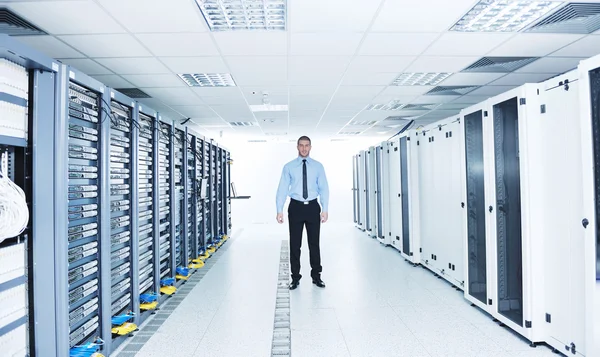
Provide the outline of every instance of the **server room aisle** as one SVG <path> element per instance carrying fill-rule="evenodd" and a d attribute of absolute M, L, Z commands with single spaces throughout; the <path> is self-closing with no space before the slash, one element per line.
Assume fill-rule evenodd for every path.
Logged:
<path fill-rule="evenodd" d="M 326 289 L 320 289 L 311 284 L 307 245 L 303 244 L 303 279 L 298 289 L 291 292 L 292 355 L 298 357 L 327 356 L 404 356 L 417 357 L 466 356 L 514 357 L 555 356 L 548 348 L 541 346 L 534 349 L 508 329 L 499 326 L 488 316 L 471 307 L 459 292 L 421 267 L 413 267 L 404 261 L 395 250 L 382 246 L 350 225 L 332 223 L 323 226 L 321 244 Z M 187 297 L 137 355 L 141 357 L 164 356 L 180 357 L 221 356 L 259 357 L 270 356 L 281 242 L 286 236 L 285 226 L 273 225 L 248 225 L 229 242 L 230 246 Z"/>

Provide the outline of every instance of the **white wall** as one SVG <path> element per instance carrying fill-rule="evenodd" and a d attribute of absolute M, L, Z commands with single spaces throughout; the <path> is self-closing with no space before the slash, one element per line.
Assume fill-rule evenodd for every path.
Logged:
<path fill-rule="evenodd" d="M 231 169 L 232 181 L 235 185 L 238 195 L 249 195 L 253 197 L 249 200 L 233 200 L 232 207 L 232 215 L 234 226 L 256 223 L 276 223 L 276 213 L 275 196 L 282 169 L 285 164 L 298 156 L 295 142 L 284 142 L 252 143 L 245 140 L 229 141 L 221 140 L 226 147 L 231 151 L 233 162 Z M 311 157 L 319 161 L 324 165 L 330 188 L 329 218 L 330 222 L 338 222 L 353 223 L 352 170 L 352 155 L 362 148 L 367 147 L 372 141 L 337 142 L 313 140 L 312 145 Z M 287 203 L 284 216 L 287 223 Z"/>

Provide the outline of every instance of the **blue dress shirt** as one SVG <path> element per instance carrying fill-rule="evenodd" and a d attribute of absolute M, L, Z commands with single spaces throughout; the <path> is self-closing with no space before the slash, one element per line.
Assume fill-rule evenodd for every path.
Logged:
<path fill-rule="evenodd" d="M 288 196 L 295 200 L 302 201 L 311 201 L 319 197 L 322 208 L 322 212 L 328 212 L 329 191 L 328 184 L 323 165 L 319 162 L 309 157 L 306 158 L 307 175 L 308 197 L 306 200 L 303 197 L 303 157 L 299 157 L 286 164 L 283 169 L 277 192 L 276 199 L 277 212 L 282 213 L 286 200 Z"/>

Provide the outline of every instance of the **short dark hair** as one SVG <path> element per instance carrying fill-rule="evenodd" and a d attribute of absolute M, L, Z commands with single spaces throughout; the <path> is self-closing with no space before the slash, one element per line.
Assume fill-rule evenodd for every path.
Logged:
<path fill-rule="evenodd" d="M 309 144 L 311 144 L 311 139 L 307 136 L 301 136 L 298 140 L 297 144 L 299 145 L 299 142 L 303 140 L 309 141 Z"/>

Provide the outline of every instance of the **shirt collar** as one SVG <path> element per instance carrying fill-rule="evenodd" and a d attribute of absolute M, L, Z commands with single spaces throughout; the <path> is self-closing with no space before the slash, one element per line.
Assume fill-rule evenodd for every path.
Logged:
<path fill-rule="evenodd" d="M 297 159 L 299 162 L 303 162 L 302 161 L 304 158 L 299 155 L 298 155 Z M 306 159 L 307 163 L 311 161 L 311 160 L 310 156 L 308 156 L 304 159 Z"/>

